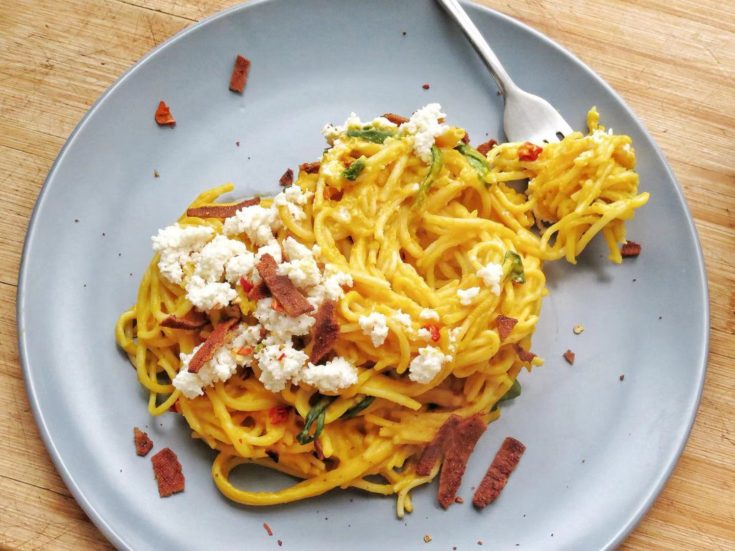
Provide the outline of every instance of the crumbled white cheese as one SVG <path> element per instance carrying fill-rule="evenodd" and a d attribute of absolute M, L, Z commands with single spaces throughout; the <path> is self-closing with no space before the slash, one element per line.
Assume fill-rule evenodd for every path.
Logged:
<path fill-rule="evenodd" d="M 305 289 L 321 283 L 321 273 L 314 257 L 320 252 L 319 247 L 315 245 L 313 249 L 310 249 L 289 236 L 283 243 L 283 249 L 288 259 L 288 261 L 278 265 L 278 274 L 287 276 L 298 288 Z"/>
<path fill-rule="evenodd" d="M 196 259 L 196 255 L 206 244 L 214 232 L 210 226 L 182 226 L 177 223 L 159 230 L 152 238 L 153 250 L 160 253 L 158 265 L 161 275 L 170 282 L 180 284 L 183 278 L 183 267 L 192 262 Z"/>
<path fill-rule="evenodd" d="M 316 365 L 309 363 L 307 368 L 301 374 L 300 380 L 305 383 L 315 387 L 321 392 L 335 392 L 353 385 L 358 381 L 358 372 L 354 365 L 345 359 L 339 356 L 324 364 Z"/>
<path fill-rule="evenodd" d="M 480 292 L 480 287 L 472 287 L 465 290 L 460 289 L 456 291 L 459 298 L 461 304 L 466 306 L 471 304 Z"/>
<path fill-rule="evenodd" d="M 266 244 L 273 239 L 273 232 L 281 228 L 282 223 L 277 209 L 273 206 L 267 208 L 260 205 L 252 205 L 239 210 L 234 216 L 228 218 L 224 221 L 223 230 L 224 234 L 230 236 L 245 233 L 254 245 L 258 246 Z"/>
<path fill-rule="evenodd" d="M 288 211 L 295 220 L 302 220 L 307 216 L 303 208 L 314 193 L 309 191 L 305 192 L 297 185 L 291 185 L 279 194 L 275 196 L 273 203 L 275 207 L 286 207 Z"/>
<path fill-rule="evenodd" d="M 227 261 L 225 274 L 227 279 L 230 283 L 235 284 L 242 278 L 250 281 L 256 283 L 260 281 L 260 277 L 256 269 L 256 260 L 255 256 L 252 252 L 248 251 L 246 253 L 235 255 Z"/>
<path fill-rule="evenodd" d="M 418 330 L 418 337 L 423 340 L 428 341 L 432 340 L 432 334 L 430 330 L 426 328 L 423 327 Z"/>
<path fill-rule="evenodd" d="M 493 293 L 499 296 L 501 291 L 500 285 L 503 278 L 503 268 L 501 264 L 491 262 L 476 271 L 478 277 L 482 279 L 486 286 L 488 286 Z"/>
<path fill-rule="evenodd" d="M 249 325 L 242 323 L 233 331 L 231 340 L 229 345 L 231 349 L 236 351 L 246 346 L 249 346 L 253 347 L 261 341 L 262 337 L 262 328 L 259 324 Z"/>
<path fill-rule="evenodd" d="M 273 238 L 268 242 L 259 248 L 255 256 L 256 262 L 260 260 L 265 254 L 269 254 L 279 264 L 282 260 L 282 255 L 283 257 L 282 249 L 280 245 L 277 240 Z"/>
<path fill-rule="evenodd" d="M 205 245 L 202 249 L 198 258 L 194 275 L 201 277 L 206 282 L 213 282 L 220 281 L 226 268 L 228 262 L 234 257 L 241 255 L 252 255 L 241 241 L 230 239 L 223 235 L 217 235 L 214 239 Z"/>
<path fill-rule="evenodd" d="M 283 390 L 288 382 L 298 377 L 309 357 L 302 351 L 295 349 L 289 342 L 281 344 L 273 344 L 265 346 L 255 355 L 261 372 L 259 378 L 265 387 L 272 392 L 279 392 Z"/>
<path fill-rule="evenodd" d="M 435 142 L 435 138 L 445 132 L 447 126 L 439 122 L 439 119 L 443 119 L 447 116 L 441 112 L 440 104 L 436 103 L 431 103 L 414 112 L 409 121 L 400 126 L 400 130 L 405 135 L 414 135 L 414 150 L 417 156 L 426 163 L 431 163 L 431 149 Z"/>
<path fill-rule="evenodd" d="M 174 387 L 180 390 L 184 396 L 191 399 L 203 394 L 203 388 L 219 381 L 225 381 L 233 375 L 237 368 L 236 358 L 227 347 L 220 347 L 209 361 L 202 366 L 197 373 L 190 373 L 188 369 L 191 360 L 202 345 L 201 343 L 189 354 L 180 353 L 181 364 L 180 369 L 173 381 Z"/>
<path fill-rule="evenodd" d="M 255 317 L 266 330 L 270 332 L 272 337 L 279 341 L 288 341 L 291 336 L 298 336 L 308 334 L 311 327 L 315 322 L 314 316 L 308 314 L 304 314 L 294 317 L 279 313 L 272 308 L 273 302 L 271 297 L 258 300 L 254 314 Z"/>
<path fill-rule="evenodd" d="M 198 275 L 193 275 L 186 284 L 187 299 L 199 310 L 208 310 L 226 307 L 233 300 L 237 297 L 237 292 L 231 287 L 229 283 L 221 282 L 207 282 Z"/>
<path fill-rule="evenodd" d="M 377 348 L 381 346 L 386 340 L 388 333 L 388 328 L 385 315 L 377 312 L 373 312 L 366 316 L 360 316 L 358 322 L 363 334 L 369 336 L 370 336 L 373 346 Z"/>
<path fill-rule="evenodd" d="M 458 346 L 459 337 L 462 331 L 462 326 L 453 328 L 449 332 L 449 345 L 448 349 L 450 354 L 455 354 Z"/>
<path fill-rule="evenodd" d="M 452 356 L 444 354 L 439 348 L 429 346 L 419 349 L 419 355 L 413 358 L 409 366 L 409 379 L 415 382 L 425 384 L 431 382 L 441 370 L 443 364 L 452 361 Z"/>
<path fill-rule="evenodd" d="M 439 313 L 435 310 L 426 308 L 422 309 L 419 315 L 421 319 L 428 320 L 434 320 L 439 321 L 440 319 Z"/>
<path fill-rule="evenodd" d="M 393 314 L 392 319 L 404 326 L 407 332 L 413 332 L 413 325 L 411 317 L 409 314 L 405 313 L 400 309 L 399 309 Z"/>

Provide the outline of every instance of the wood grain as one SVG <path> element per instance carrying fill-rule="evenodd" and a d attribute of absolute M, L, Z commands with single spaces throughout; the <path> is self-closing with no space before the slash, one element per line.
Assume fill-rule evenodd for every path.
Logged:
<path fill-rule="evenodd" d="M 709 367 L 700 410 L 682 459 L 650 512 L 622 547 L 630 550 L 735 549 L 735 395 L 732 382 L 735 359 L 735 165 L 735 116 L 733 106 L 735 75 L 735 10 L 731 2 L 679 0 L 485 0 L 481 3 L 522 20 L 567 47 L 608 81 L 634 109 L 665 153 L 680 182 L 697 225 L 707 265 L 712 313 Z M 189 24 L 236 3 L 228 0 L 4 0 L 0 15 L 0 268 L 0 547 L 14 549 L 104 549 L 110 546 L 80 510 L 53 467 L 42 444 L 25 395 L 16 346 L 15 301 L 17 276 L 25 230 L 36 198 L 55 156 L 80 118 L 103 91 L 147 51 Z"/>

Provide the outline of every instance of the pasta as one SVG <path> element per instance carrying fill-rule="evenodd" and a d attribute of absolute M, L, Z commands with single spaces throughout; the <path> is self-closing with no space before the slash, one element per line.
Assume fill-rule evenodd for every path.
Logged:
<path fill-rule="evenodd" d="M 329 144 L 317 170 L 301 171 L 295 184 L 280 194 L 224 218 L 183 215 L 167 235 L 163 229 L 153 243 L 158 251 L 142 279 L 135 306 L 122 314 L 115 329 L 118 344 L 128 355 L 149 395 L 148 410 L 156 416 L 173 408 L 184 416 L 194 436 L 218 452 L 211 473 L 220 492 L 238 503 L 260 506 L 291 502 L 348 486 L 397 498 L 397 516 L 412 511 L 411 491 L 436 477 L 438 466 L 426 477 L 415 472 L 416 457 L 450 415 L 479 415 L 486 424 L 499 417 L 498 402 L 515 390 L 518 371 L 543 363 L 528 351 L 546 291 L 543 262 L 564 258 L 572 264 L 594 236 L 602 232 L 613 262 L 621 262 L 619 246 L 625 239 L 625 223 L 649 197 L 639 192 L 630 137 L 605 132 L 593 107 L 588 116 L 589 134 L 575 133 L 554 144 L 504 143 L 482 153 L 463 142 L 464 130 L 444 125 L 444 116 L 433 103 L 399 125 L 383 117 L 365 124 L 353 116 L 342 126 L 324 128 Z M 253 289 L 264 277 L 262 260 L 266 252 L 277 260 L 279 277 L 289 279 L 315 309 L 332 300 L 338 329 L 328 361 L 306 361 L 314 350 L 313 313 L 287 317 L 275 296 L 252 298 Z M 242 464 L 258 464 L 302 480 L 277 492 L 256 492 L 233 485 L 230 472 Z M 187 372 L 205 341 L 226 318 L 238 322 L 198 374 Z M 205 208 L 234 187 L 229 184 L 202 193 L 189 208 Z M 186 320 L 197 329 L 172 327 L 171 320 Z M 215 239 L 221 262 L 211 268 Z M 528 181 L 527 190 L 518 190 L 517 181 Z"/>

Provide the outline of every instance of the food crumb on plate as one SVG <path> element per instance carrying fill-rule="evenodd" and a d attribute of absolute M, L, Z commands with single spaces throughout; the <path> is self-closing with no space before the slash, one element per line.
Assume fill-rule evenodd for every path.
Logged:
<path fill-rule="evenodd" d="M 575 353 L 571 350 L 568 349 L 563 355 L 564 359 L 571 365 L 575 364 L 574 363 L 575 357 Z"/>
<path fill-rule="evenodd" d="M 625 375 L 623 374 L 622 373 L 619 377 L 619 379 L 621 382 L 624 381 Z"/>
<path fill-rule="evenodd" d="M 430 84 L 428 83 L 424 83 L 422 86 L 423 89 L 425 90 L 429 90 L 430 88 Z"/>
<path fill-rule="evenodd" d="M 153 172 L 154 178 L 159 178 L 160 176 L 160 174 L 158 170 L 154 169 Z"/>
<path fill-rule="evenodd" d="M 423 541 L 426 543 L 428 543 L 432 541 L 432 537 L 430 535 L 426 534 L 425 536 L 424 534 Z"/>
<path fill-rule="evenodd" d="M 267 522 L 263 522 L 263 527 L 266 531 L 269 536 L 273 536 L 273 532 L 271 528 Z"/>
<path fill-rule="evenodd" d="M 584 325 L 578 324 L 573 327 L 573 333 L 576 335 L 578 335 L 585 331 Z"/>

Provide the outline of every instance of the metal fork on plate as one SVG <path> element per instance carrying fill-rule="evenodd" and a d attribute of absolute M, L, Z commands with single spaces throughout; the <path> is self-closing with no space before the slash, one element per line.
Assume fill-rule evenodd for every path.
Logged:
<path fill-rule="evenodd" d="M 457 0 L 437 0 L 456 21 L 491 72 L 505 101 L 504 118 L 504 130 L 508 141 L 528 141 L 539 144 L 559 141 L 573 131 L 569 125 L 553 106 L 540 97 L 526 92 L 515 84 L 477 28 Z"/>

